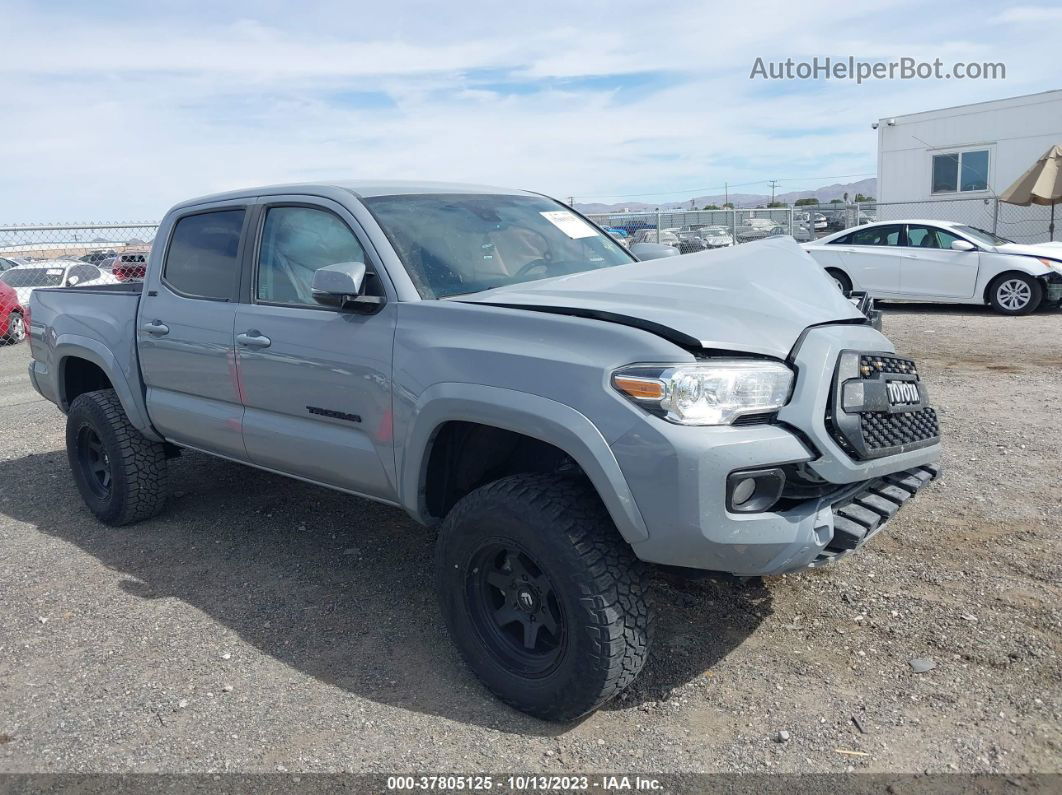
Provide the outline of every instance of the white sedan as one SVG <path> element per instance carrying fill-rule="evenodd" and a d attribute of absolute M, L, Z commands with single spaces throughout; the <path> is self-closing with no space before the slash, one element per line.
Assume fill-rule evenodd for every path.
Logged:
<path fill-rule="evenodd" d="M 94 265 L 78 261 L 62 260 L 50 260 L 18 265 L 0 273 L 0 280 L 15 289 L 20 303 L 25 306 L 29 304 L 30 296 L 34 289 L 43 287 L 97 286 L 120 282 L 113 274 Z"/>
<path fill-rule="evenodd" d="M 805 250 L 830 274 L 841 289 L 866 291 L 875 298 L 913 300 L 946 303 L 987 304 L 1002 314 L 1015 315 L 1031 313 L 1042 303 L 1058 305 L 1062 300 L 1062 243 L 1019 244 L 977 228 L 953 222 L 929 220 L 900 220 L 874 223 L 842 231 L 802 245 Z"/>

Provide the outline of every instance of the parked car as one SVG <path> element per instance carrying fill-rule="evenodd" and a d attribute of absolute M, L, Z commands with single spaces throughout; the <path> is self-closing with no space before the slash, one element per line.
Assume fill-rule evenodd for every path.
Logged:
<path fill-rule="evenodd" d="M 146 272 L 146 265 L 148 254 L 143 252 L 123 253 L 103 262 L 99 263 L 100 268 L 109 270 L 118 281 L 143 280 Z"/>
<path fill-rule="evenodd" d="M 633 244 L 644 243 L 658 243 L 678 248 L 681 242 L 676 229 L 669 229 L 659 230 L 659 234 L 655 228 L 653 229 L 644 229 L 637 231 L 632 239 Z"/>
<path fill-rule="evenodd" d="M 91 264 L 68 260 L 46 260 L 17 266 L 0 273 L 0 280 L 14 288 L 22 305 L 29 305 L 31 295 L 37 288 L 50 287 L 97 286 L 114 283 L 118 281 L 112 274 Z"/>
<path fill-rule="evenodd" d="M 29 309 L 19 301 L 16 290 L 0 280 L 0 343 L 7 344 L 16 344 L 26 339 L 29 317 Z"/>
<path fill-rule="evenodd" d="M 866 290 L 878 299 L 900 299 L 949 303 L 988 304 L 999 313 L 1013 315 L 1030 313 L 1042 304 L 1057 305 L 1062 301 L 1062 243 L 1021 245 L 984 230 L 962 224 L 936 220 L 902 220 L 873 223 L 822 238 L 803 246 L 843 290 Z"/>
<path fill-rule="evenodd" d="M 94 250 L 78 258 L 81 261 L 97 265 L 101 263 L 102 261 L 116 257 L 116 252 L 112 249 L 109 250 Z"/>
<path fill-rule="evenodd" d="M 0 257 L 0 273 L 1 273 L 20 264 L 14 260 Z"/>
<path fill-rule="evenodd" d="M 720 248 L 734 245 L 734 240 L 728 227 L 722 226 L 707 226 L 699 229 L 699 235 L 708 248 Z"/>
<path fill-rule="evenodd" d="M 785 233 L 784 228 L 777 222 L 768 218 L 759 218 L 753 217 L 747 219 L 737 227 L 737 236 L 740 241 L 745 242 L 762 239 L 766 237 L 781 235 Z"/>
<path fill-rule="evenodd" d="M 539 718 L 569 720 L 593 710 L 631 684 L 647 660 L 651 622 L 645 563 L 753 577 L 828 565 L 857 550 L 938 473 L 939 434 L 919 373 L 789 238 L 643 263 L 558 201 L 528 192 L 459 185 L 345 182 L 250 189 L 187 201 L 172 208 L 162 221 L 144 282 L 34 292 L 31 379 L 37 390 L 67 413 L 66 441 L 74 481 L 91 513 L 110 526 L 148 519 L 166 506 L 167 460 L 185 447 L 404 508 L 418 522 L 437 527 L 435 585 L 449 634 L 471 669 L 504 701 Z M 646 257 L 669 248 L 646 242 Z"/>

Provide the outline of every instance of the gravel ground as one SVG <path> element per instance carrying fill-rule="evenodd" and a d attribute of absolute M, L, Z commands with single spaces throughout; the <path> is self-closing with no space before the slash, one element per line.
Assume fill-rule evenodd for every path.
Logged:
<path fill-rule="evenodd" d="M 1006 319 L 975 308 L 889 306 L 885 328 L 900 350 L 920 360 L 946 433 L 945 475 L 858 554 L 830 569 L 745 584 L 660 579 L 656 656 L 627 696 L 576 725 L 549 725 L 512 711 L 496 702 L 461 665 L 441 626 L 430 582 L 432 534 L 395 510 L 195 454 L 173 462 L 173 502 L 158 519 L 131 528 L 107 529 L 85 510 L 66 471 L 62 415 L 32 392 L 24 376 L 28 345 L 0 351 L 0 771 L 626 771 L 887 771 L 1055 772 L 1062 768 L 1060 637 L 1060 452 L 1062 448 L 1062 315 L 1056 312 Z M 914 673 L 912 659 L 928 659 L 934 668 Z"/>

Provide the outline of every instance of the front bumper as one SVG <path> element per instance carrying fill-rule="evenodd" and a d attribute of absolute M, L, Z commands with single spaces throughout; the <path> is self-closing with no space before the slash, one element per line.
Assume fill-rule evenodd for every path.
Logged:
<path fill-rule="evenodd" d="M 886 524 L 908 500 L 915 496 L 921 488 L 939 477 L 940 469 L 938 465 L 931 464 L 896 473 L 885 478 L 873 480 L 854 489 L 846 490 L 845 494 L 831 503 L 830 508 L 833 520 L 832 539 L 808 566 L 819 567 L 835 561 L 853 552 L 882 530 Z"/>
<path fill-rule="evenodd" d="M 864 460 L 855 459 L 840 447 L 824 421 L 839 357 L 846 349 L 892 351 L 890 343 L 871 327 L 850 325 L 811 328 L 792 357 L 798 376 L 790 402 L 771 424 L 718 427 L 677 426 L 651 416 L 611 445 L 648 529 L 648 538 L 632 545 L 636 555 L 648 562 L 749 576 L 775 575 L 821 565 L 845 556 L 868 541 L 923 486 L 937 477 L 940 442 Z M 772 467 L 796 468 L 822 488 L 812 496 L 784 500 L 780 508 L 757 513 L 734 513 L 726 507 L 726 480 L 731 472 Z"/>
<path fill-rule="evenodd" d="M 1048 304 L 1059 304 L 1062 300 L 1062 273 L 1052 272 L 1041 278 L 1044 288 L 1044 302 Z"/>

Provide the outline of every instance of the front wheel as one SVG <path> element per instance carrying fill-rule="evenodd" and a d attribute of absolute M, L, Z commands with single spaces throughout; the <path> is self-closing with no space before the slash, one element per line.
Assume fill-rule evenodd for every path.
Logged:
<path fill-rule="evenodd" d="M 1027 275 L 1018 273 L 1001 275 L 992 285 L 989 290 L 989 303 L 996 312 L 1008 315 L 1022 315 L 1031 313 L 1039 306 L 1043 297 L 1043 289 L 1039 281 Z"/>
<path fill-rule="evenodd" d="M 526 474 L 503 478 L 470 493 L 454 507 L 441 527 L 436 550 L 437 585 L 443 615 L 450 633 L 465 662 L 493 693 L 516 709 L 546 720 L 571 720 L 587 714 L 626 688 L 640 672 L 648 656 L 652 625 L 646 594 L 646 569 L 620 537 L 599 499 L 585 481 L 552 475 Z"/>
<path fill-rule="evenodd" d="M 160 511 L 166 498 L 167 464 L 164 444 L 148 440 L 129 421 L 115 392 L 109 389 L 83 393 L 74 400 L 68 413 L 66 439 L 69 463 L 78 489 L 87 506 L 98 519 L 112 526 L 123 525 L 149 518 Z"/>

